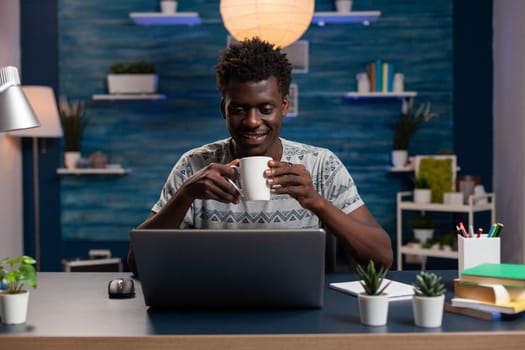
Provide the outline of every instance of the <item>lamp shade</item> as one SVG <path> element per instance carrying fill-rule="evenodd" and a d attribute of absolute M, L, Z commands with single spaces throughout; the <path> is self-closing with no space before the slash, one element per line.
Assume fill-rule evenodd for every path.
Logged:
<path fill-rule="evenodd" d="M 34 128 L 40 125 L 21 87 L 17 69 L 14 67 L 9 66 L 7 67 L 0 68 L 0 132 L 29 128 Z"/>
<path fill-rule="evenodd" d="M 23 137 L 37 137 L 41 138 L 48 137 L 62 137 L 63 133 L 58 112 L 55 96 L 52 88 L 47 86 L 22 86 L 22 89 L 32 108 L 39 120 L 41 125 L 37 128 L 14 131 L 9 133 L 10 136 Z"/>
<path fill-rule="evenodd" d="M 314 0 L 221 0 L 220 5 L 220 11 L 223 22 L 228 31 L 236 40 L 240 41 L 257 37 L 263 40 L 267 41 L 276 46 L 285 47 L 296 41 L 308 28 L 311 23 L 314 12 Z"/>

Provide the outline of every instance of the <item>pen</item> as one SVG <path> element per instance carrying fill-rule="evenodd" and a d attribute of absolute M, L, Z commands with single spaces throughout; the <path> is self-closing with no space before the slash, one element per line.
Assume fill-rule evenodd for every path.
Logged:
<path fill-rule="evenodd" d="M 462 232 L 464 237 L 467 238 L 469 237 L 468 233 L 463 223 L 464 222 L 459 222 L 459 226 L 461 231 Z"/>
<path fill-rule="evenodd" d="M 493 237 L 499 237 L 499 236 L 501 232 L 501 230 L 504 225 L 500 223 L 497 223 L 493 234 Z"/>
<path fill-rule="evenodd" d="M 483 230 L 480 226 L 480 228 L 478 228 L 477 234 L 477 238 L 481 238 L 480 237 L 483 232 Z"/>
<path fill-rule="evenodd" d="M 494 231 L 496 227 L 496 224 L 492 224 L 494 225 L 491 225 L 490 230 L 489 229 L 488 236 L 486 237 L 490 238 L 493 237 Z"/>

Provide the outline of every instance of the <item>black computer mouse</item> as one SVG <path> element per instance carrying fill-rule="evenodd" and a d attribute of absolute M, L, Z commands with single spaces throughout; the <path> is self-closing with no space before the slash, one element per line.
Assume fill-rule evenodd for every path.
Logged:
<path fill-rule="evenodd" d="M 108 285 L 108 290 L 109 298 L 120 298 L 118 299 L 127 298 L 131 298 L 135 297 L 135 292 L 134 283 L 132 279 L 126 278 L 118 278 L 110 281 Z"/>

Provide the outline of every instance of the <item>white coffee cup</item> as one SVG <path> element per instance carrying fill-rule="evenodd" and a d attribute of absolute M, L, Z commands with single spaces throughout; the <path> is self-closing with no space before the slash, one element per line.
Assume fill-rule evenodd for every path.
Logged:
<path fill-rule="evenodd" d="M 240 179 L 240 183 L 235 183 L 230 179 L 228 179 L 237 189 L 241 194 L 242 198 L 247 201 L 268 200 L 271 198 L 270 187 L 267 183 L 267 179 L 264 175 L 264 171 L 269 168 L 267 163 L 273 158 L 265 156 L 252 156 L 250 157 L 245 157 L 240 159 L 240 166 L 234 168 L 238 169 L 238 179 Z"/>

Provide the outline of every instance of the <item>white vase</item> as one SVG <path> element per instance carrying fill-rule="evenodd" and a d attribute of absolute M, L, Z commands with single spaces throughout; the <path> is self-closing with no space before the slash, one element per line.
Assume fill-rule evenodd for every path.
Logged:
<path fill-rule="evenodd" d="M 27 314 L 29 295 L 29 290 L 24 292 L 15 294 L 4 294 L 0 293 L 0 316 L 2 323 L 9 324 L 18 324 L 25 323 L 27 318 Z"/>
<path fill-rule="evenodd" d="M 418 188 L 413 190 L 413 199 L 415 203 L 425 204 L 431 202 L 431 189 L 428 189 Z"/>
<path fill-rule="evenodd" d="M 164 13 L 175 13 L 177 9 L 177 1 L 165 0 L 161 0 L 160 3 L 161 12 Z"/>
<path fill-rule="evenodd" d="M 352 8 L 352 0 L 336 0 L 335 3 L 336 8 L 337 12 L 350 12 Z"/>
<path fill-rule="evenodd" d="M 81 153 L 79 152 L 70 152 L 68 151 L 64 153 L 64 163 L 67 169 L 75 169 L 77 166 L 77 164 L 81 157 Z"/>
<path fill-rule="evenodd" d="M 391 161 L 393 166 L 397 168 L 403 168 L 407 165 L 408 159 L 408 151 L 406 150 L 393 150 L 391 154 Z"/>
<path fill-rule="evenodd" d="M 362 293 L 358 295 L 358 303 L 360 316 L 360 320 L 362 324 L 372 326 L 382 326 L 386 324 L 388 316 L 388 297 L 386 294 L 374 295 L 373 296 Z"/>
<path fill-rule="evenodd" d="M 418 240 L 423 244 L 433 237 L 434 229 L 427 229 L 417 228 L 413 228 L 413 233 L 415 238 L 420 239 Z"/>
<path fill-rule="evenodd" d="M 431 328 L 440 327 L 442 323 L 445 295 L 434 297 L 413 296 L 413 311 L 414 319 L 416 326 L 423 327 Z"/>

